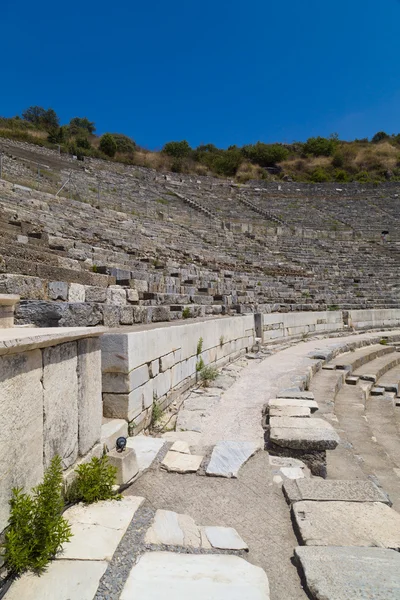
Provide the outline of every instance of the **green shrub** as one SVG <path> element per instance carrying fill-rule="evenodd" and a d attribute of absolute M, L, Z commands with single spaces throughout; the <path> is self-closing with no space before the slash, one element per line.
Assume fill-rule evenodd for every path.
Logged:
<path fill-rule="evenodd" d="M 303 147 L 303 152 L 305 155 L 310 154 L 316 156 L 331 156 L 335 152 L 337 145 L 337 141 L 335 137 L 328 138 L 324 138 L 319 136 L 320 137 L 315 137 L 309 138 Z"/>
<path fill-rule="evenodd" d="M 122 153 L 133 153 L 135 150 L 135 143 L 132 139 L 125 135 L 121 134 L 112 134 L 113 137 L 117 145 L 117 152 Z"/>
<path fill-rule="evenodd" d="M 196 371 L 199 373 L 205 366 L 204 361 L 202 357 L 201 356 L 197 362 L 196 367 Z"/>
<path fill-rule="evenodd" d="M 203 347 L 203 339 L 204 338 L 200 337 L 197 344 L 196 353 L 197 357 L 201 354 Z"/>
<path fill-rule="evenodd" d="M 185 307 L 182 312 L 182 317 L 183 319 L 187 319 L 190 318 L 191 315 L 189 307 Z"/>
<path fill-rule="evenodd" d="M 204 386 L 207 387 L 211 381 L 214 381 L 218 375 L 218 372 L 216 368 L 210 365 L 206 366 L 203 366 L 200 371 L 200 378 L 202 381 Z"/>
<path fill-rule="evenodd" d="M 335 173 L 335 181 L 340 182 L 348 182 L 350 181 L 350 177 L 348 173 L 345 170 L 341 169 L 337 169 Z"/>
<path fill-rule="evenodd" d="M 389 138 L 389 135 L 386 133 L 382 131 L 381 131 L 379 132 L 378 132 L 372 137 L 371 142 L 374 143 L 378 143 L 384 140 Z"/>
<path fill-rule="evenodd" d="M 79 148 L 90 149 L 91 147 L 90 141 L 85 137 L 83 136 L 81 136 L 76 138 L 76 146 Z"/>
<path fill-rule="evenodd" d="M 264 167 L 273 166 L 277 163 L 287 159 L 289 155 L 289 152 L 287 148 L 281 144 L 267 144 L 260 142 L 255 143 L 257 144 L 244 146 L 242 149 L 242 154 L 252 162 Z"/>
<path fill-rule="evenodd" d="M 381 345 L 387 345 L 388 343 L 388 342 L 387 338 L 382 338 L 379 343 Z"/>
<path fill-rule="evenodd" d="M 102 136 L 100 140 L 99 149 L 105 154 L 110 157 L 114 157 L 115 154 L 117 150 L 117 144 L 114 138 L 110 133 L 107 133 Z"/>
<path fill-rule="evenodd" d="M 79 465 L 75 470 L 77 475 L 75 479 L 66 491 L 66 497 L 69 502 L 83 502 L 88 504 L 103 500 L 114 499 L 118 498 L 112 488 L 116 483 L 116 477 L 117 469 L 109 463 L 107 455 L 105 455 L 100 458 L 93 457 L 91 461 L 87 463 Z"/>
<path fill-rule="evenodd" d="M 11 511 L 8 528 L 5 535 L 5 565 L 14 576 L 30 569 L 39 573 L 43 571 L 50 560 L 54 558 L 61 549 L 63 544 L 69 540 L 72 534 L 68 523 L 62 516 L 64 501 L 62 495 L 62 470 L 60 457 L 56 456 L 52 461 L 44 476 L 43 482 L 33 489 L 33 493 L 31 497 L 18 488 L 14 488 L 10 504 Z"/>
<path fill-rule="evenodd" d="M 317 183 L 327 182 L 331 180 L 329 175 L 324 168 L 320 167 L 318 167 L 314 169 L 310 175 L 310 181 Z"/>
<path fill-rule="evenodd" d="M 221 175 L 230 176 L 234 176 L 242 161 L 242 155 L 239 149 L 233 148 L 221 152 L 220 154 L 216 155 L 212 162 L 211 168 L 217 173 Z"/>
<path fill-rule="evenodd" d="M 192 150 L 190 146 L 186 140 L 181 141 L 174 141 L 166 143 L 161 151 L 166 154 L 175 158 L 180 159 L 190 156 Z"/>

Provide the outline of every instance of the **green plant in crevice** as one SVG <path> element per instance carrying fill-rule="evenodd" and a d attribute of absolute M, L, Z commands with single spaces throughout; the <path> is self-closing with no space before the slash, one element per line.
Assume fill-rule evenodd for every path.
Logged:
<path fill-rule="evenodd" d="M 208 386 L 210 382 L 215 380 L 218 375 L 218 372 L 216 368 L 210 365 L 206 366 L 202 366 L 204 367 L 200 370 L 200 379 L 202 380 L 204 387 L 208 387 Z"/>
<path fill-rule="evenodd" d="M 185 307 L 182 312 L 182 317 L 183 319 L 187 319 L 190 318 L 191 315 L 189 307 Z"/>
<path fill-rule="evenodd" d="M 10 509 L 9 525 L 5 535 L 5 565 L 12 575 L 18 575 L 28 570 L 39 573 L 43 572 L 48 563 L 53 559 L 72 535 L 69 523 L 62 516 L 64 501 L 62 493 L 62 473 L 61 458 L 57 455 L 52 460 L 44 476 L 43 482 L 34 488 L 31 496 L 23 492 L 21 488 L 13 488 Z"/>
<path fill-rule="evenodd" d="M 163 413 L 163 411 L 159 403 L 156 400 L 158 399 L 153 397 L 152 413 L 151 418 L 151 422 L 150 426 L 154 428 L 155 425 L 160 419 Z"/>
<path fill-rule="evenodd" d="M 70 503 L 82 502 L 89 504 L 103 500 L 120 499 L 119 495 L 115 494 L 113 487 L 116 483 L 117 468 L 110 464 L 106 454 L 99 458 L 93 457 L 90 462 L 80 465 L 75 469 L 76 477 L 69 487 L 66 491 L 66 498 Z"/>
<path fill-rule="evenodd" d="M 200 337 L 197 344 L 196 355 L 198 358 L 201 353 L 203 348 L 203 339 L 204 338 Z"/>

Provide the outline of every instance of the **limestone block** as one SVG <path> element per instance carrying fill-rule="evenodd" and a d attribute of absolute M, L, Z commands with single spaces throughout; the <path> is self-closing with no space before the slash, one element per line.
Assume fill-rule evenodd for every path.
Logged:
<path fill-rule="evenodd" d="M 75 283 L 70 283 L 69 285 L 68 300 L 70 302 L 85 302 L 85 286 L 81 284 Z"/>
<path fill-rule="evenodd" d="M 123 589 L 120 600 L 132 600 L 137 597 L 146 600 L 160 598 L 160 590 L 168 590 L 168 597 L 175 600 L 203 600 L 208 599 L 229 600 L 269 600 L 269 583 L 265 572 L 259 567 L 254 566 L 239 557 L 226 555 L 205 555 L 162 552 L 145 553 L 133 567 Z"/>
<path fill-rule="evenodd" d="M 107 288 L 94 286 L 85 286 L 85 302 L 97 302 L 102 303 L 106 301 L 107 297 Z"/>
<path fill-rule="evenodd" d="M 55 560 L 48 565 L 45 575 L 40 577 L 32 573 L 27 573 L 13 583 L 6 596 L 7 600 L 51 600 L 55 600 L 55 590 L 58 590 L 57 595 L 58 600 L 93 600 L 101 578 L 107 569 L 108 562 L 85 560 L 76 561 L 64 560 Z"/>
<path fill-rule="evenodd" d="M 171 384 L 172 380 L 171 375 L 171 370 L 158 374 L 153 380 L 153 388 L 157 398 L 160 398 L 169 392 L 171 388 Z"/>
<path fill-rule="evenodd" d="M 184 378 L 183 375 L 183 363 L 179 362 L 172 367 L 171 372 L 171 387 L 174 388 L 182 382 Z"/>
<path fill-rule="evenodd" d="M 128 421 L 131 421 L 141 413 L 143 409 L 143 387 L 126 394 L 113 394 L 107 393 L 103 394 L 103 414 L 105 417 L 112 418 L 124 419 Z"/>
<path fill-rule="evenodd" d="M 122 436 L 124 437 L 128 437 L 128 425 L 125 419 L 120 419 L 104 418 L 103 416 L 103 421 L 101 429 L 101 443 L 107 446 L 108 449 L 112 449 L 115 445 L 117 439 Z"/>
<path fill-rule="evenodd" d="M 359 502 L 329 501 L 322 502 L 306 501 L 298 501 L 291 506 L 303 544 L 310 546 L 377 546 L 400 551 L 400 515 L 382 502 Z"/>
<path fill-rule="evenodd" d="M 388 498 L 372 481 L 366 480 L 343 481 L 339 480 L 323 480 L 316 478 L 293 482 L 287 482 L 284 486 L 284 493 L 286 497 L 291 503 L 304 500 L 319 501 L 335 501 L 358 502 L 382 502 L 386 504 L 391 504 Z"/>
<path fill-rule="evenodd" d="M 44 425 L 44 456 L 45 468 L 49 465 L 52 458 L 57 454 L 61 457 L 64 469 L 68 467 L 75 462 L 78 455 L 78 388 L 77 365 L 77 342 L 69 342 L 52 347 L 44 348 L 43 354 Z"/>
<path fill-rule="evenodd" d="M 150 375 L 153 378 L 157 376 L 159 374 L 160 370 L 160 363 L 159 359 L 158 359 L 151 361 L 149 369 Z"/>
<path fill-rule="evenodd" d="M 175 363 L 175 359 L 174 352 L 172 352 L 160 358 L 160 372 L 164 372 L 171 368 Z"/>
<path fill-rule="evenodd" d="M 127 298 L 128 302 L 134 303 L 138 303 L 139 301 L 139 294 L 137 290 L 135 289 L 131 289 L 127 290 Z"/>
<path fill-rule="evenodd" d="M 124 306 L 126 303 L 126 290 L 118 286 L 111 286 L 107 288 L 107 303 L 113 305 Z"/>
<path fill-rule="evenodd" d="M 43 390 L 41 382 L 42 372 L 42 357 L 40 349 L 28 352 L 6 356 L 0 356 L 0 476 L 1 480 L 0 489 L 0 532 L 6 526 L 9 514 L 9 503 L 12 487 L 21 487 L 27 492 L 35 485 L 39 483 L 43 475 Z"/>
<path fill-rule="evenodd" d="M 138 474 L 139 470 L 135 450 L 127 447 L 123 452 L 119 452 L 115 449 L 112 450 L 107 454 L 110 464 L 117 468 L 117 474 L 116 476 L 117 484 L 121 485 L 128 482 Z"/>
<path fill-rule="evenodd" d="M 208 527 L 204 527 L 203 529 L 212 547 L 220 549 L 233 550 L 248 550 L 248 546 L 239 535 L 234 528 L 210 526 Z"/>
<path fill-rule="evenodd" d="M 59 281 L 53 281 L 48 283 L 48 291 L 49 297 L 53 300 L 57 300 L 59 299 L 65 301 L 68 299 L 68 283 Z"/>
<path fill-rule="evenodd" d="M 0 274 L 0 293 L 19 295 L 22 299 L 41 300 L 45 299 L 47 294 L 45 283 L 41 278 L 15 274 Z"/>
<path fill-rule="evenodd" d="M 144 383 L 148 381 L 150 377 L 148 365 L 144 364 L 128 373 L 103 373 L 102 380 L 102 386 L 103 392 L 110 393 L 128 393 L 143 385 Z"/>
<path fill-rule="evenodd" d="M 148 281 L 144 280 L 135 279 L 131 279 L 130 282 L 130 287 L 135 290 L 142 292 L 144 292 L 148 291 Z"/>
<path fill-rule="evenodd" d="M 101 374 L 101 357 L 100 342 L 99 338 L 87 338 L 78 341 L 78 363 L 77 367 L 78 379 L 78 428 L 79 454 L 83 456 L 100 440 L 103 408 L 102 403 Z"/>
<path fill-rule="evenodd" d="M 133 311 L 133 307 L 129 306 L 121 306 L 120 311 L 120 324 L 123 325 L 129 325 L 133 324 L 134 320 Z"/>
<path fill-rule="evenodd" d="M 105 305 L 102 307 L 103 315 L 103 322 L 106 327 L 118 327 L 120 322 L 120 305 Z"/>
<path fill-rule="evenodd" d="M 335 449 L 340 440 L 339 436 L 333 427 L 326 421 L 322 419 L 315 419 L 284 417 L 270 417 L 270 441 L 274 444 L 286 448 L 309 450 L 315 451 L 320 450 Z"/>
<path fill-rule="evenodd" d="M 330 600 L 372 598 L 376 600 L 397 600 L 399 596 L 400 584 L 400 554 L 383 548 L 337 547 L 310 547 L 299 547 L 295 549 L 295 556 L 300 563 L 304 574 L 307 586 L 312 598 L 325 598 Z"/>

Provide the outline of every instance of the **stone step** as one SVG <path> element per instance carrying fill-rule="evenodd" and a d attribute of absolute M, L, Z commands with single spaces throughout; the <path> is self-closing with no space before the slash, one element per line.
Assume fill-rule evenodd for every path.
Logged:
<path fill-rule="evenodd" d="M 110 450 L 116 447 L 116 440 L 120 437 L 128 438 L 128 424 L 126 420 L 122 419 L 116 419 L 103 417 L 103 421 L 101 429 L 101 444 L 106 447 Z"/>

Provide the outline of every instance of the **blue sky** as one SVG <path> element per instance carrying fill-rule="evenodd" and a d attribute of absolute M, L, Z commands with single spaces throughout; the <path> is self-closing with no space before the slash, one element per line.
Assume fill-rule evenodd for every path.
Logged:
<path fill-rule="evenodd" d="M 377 130 L 400 133 L 400 0 L 320 0 L 288 1 L 252 0 L 246 3 L 235 0 L 179 0 L 143 2 L 128 0 L 94 0 L 59 2 L 44 0 L 34 3 L 30 0 L 1 0 L 0 22 L 1 26 L 0 115 L 13 116 L 31 104 L 54 108 L 64 123 L 74 116 L 85 116 L 96 122 L 98 134 L 107 131 L 125 133 L 141 145 L 154 149 L 171 140 L 187 139 L 193 147 L 201 143 L 213 143 L 221 147 L 246 143 L 303 140 L 310 136 L 338 132 L 341 138 L 371 137 Z"/>

